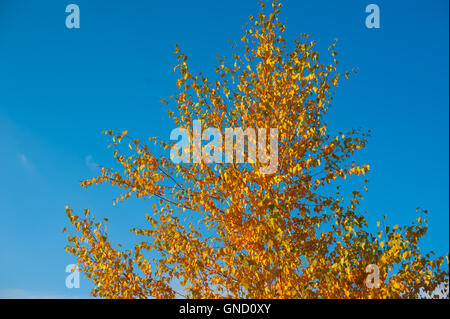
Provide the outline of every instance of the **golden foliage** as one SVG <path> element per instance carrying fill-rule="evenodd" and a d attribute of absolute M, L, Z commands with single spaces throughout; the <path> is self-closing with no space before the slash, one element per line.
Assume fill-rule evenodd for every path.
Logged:
<path fill-rule="evenodd" d="M 159 203 L 153 205 L 154 215 L 146 216 L 149 228 L 131 230 L 144 239 L 127 251 L 113 246 L 107 235 L 105 222 L 96 223 L 93 215 L 86 209 L 84 219 L 74 215 L 68 206 L 66 210 L 77 236 L 69 236 L 68 252 L 76 256 L 81 269 L 94 283 L 93 295 L 110 298 L 174 298 L 177 293 L 172 287 L 173 282 L 180 282 L 188 298 L 416 298 L 421 288 L 430 293 L 447 278 L 447 266 L 442 269 L 444 258 L 420 254 L 418 240 L 426 233 L 427 227 L 423 214 L 411 226 L 395 227 L 382 226 L 377 236 L 368 231 L 364 215 L 356 211 L 362 194 L 356 190 L 346 202 L 337 185 L 351 175 L 364 175 L 370 167 L 348 162 L 356 150 L 364 148 L 368 134 L 355 129 L 333 137 L 329 134 L 325 117 L 332 98 L 332 89 L 338 85 L 339 76 L 334 42 L 331 46 L 331 62 L 327 65 L 321 64 L 313 42 L 306 34 L 295 40 L 293 50 L 288 50 L 282 35 L 286 27 L 277 19 L 281 5 L 274 0 L 270 14 L 252 17 L 242 38 L 243 50 L 242 55 L 234 54 L 230 65 L 220 56 L 216 80 L 212 81 L 200 74 L 195 76 L 188 70 L 187 57 L 176 48 L 175 53 L 179 61 L 178 95 L 174 99 L 178 110 L 168 112 L 177 126 L 189 129 L 196 118 L 201 119 L 205 126 L 223 129 L 227 127 L 277 127 L 279 134 L 279 163 L 277 173 L 269 175 L 260 174 L 260 162 L 243 164 L 175 164 L 165 156 L 154 156 L 149 147 L 123 133 L 105 132 L 110 137 L 115 159 L 124 170 L 103 169 L 100 176 L 82 182 L 83 187 L 106 182 L 125 191 L 117 200 L 119 202 L 133 195 L 139 198 L 157 198 Z M 367 289 L 365 268 L 370 264 L 376 264 L 380 270 L 380 288 Z M 120 151 L 120 143 L 126 138 L 131 156 Z M 155 138 L 150 138 L 165 149 L 172 145 Z"/>

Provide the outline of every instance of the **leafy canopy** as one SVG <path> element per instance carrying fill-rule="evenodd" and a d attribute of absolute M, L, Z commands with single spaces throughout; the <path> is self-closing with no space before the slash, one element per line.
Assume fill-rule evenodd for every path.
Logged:
<path fill-rule="evenodd" d="M 112 244 L 107 232 L 106 219 L 99 223 L 87 209 L 83 217 L 76 216 L 69 207 L 65 209 L 76 234 L 68 237 L 69 245 L 66 250 L 75 256 L 81 269 L 94 283 L 93 296 L 112 298 L 174 298 L 177 294 L 192 298 L 417 298 L 421 288 L 430 293 L 443 282 L 448 283 L 448 260 L 444 266 L 444 258 L 420 253 L 418 241 L 428 231 L 424 211 L 410 226 L 380 226 L 377 234 L 370 234 L 364 214 L 358 212 L 358 203 L 362 199 L 361 188 L 345 198 L 339 187 L 350 176 L 366 174 L 370 167 L 350 161 L 356 150 L 364 149 L 369 132 L 354 130 L 334 136 L 327 130 L 326 114 L 341 75 L 337 71 L 335 41 L 329 48 L 332 57 L 329 64 L 321 64 L 313 42 L 305 34 L 294 41 L 292 50 L 288 49 L 282 35 L 286 28 L 278 19 L 281 5 L 275 0 L 268 15 L 262 3 L 259 15 L 251 18 L 241 41 L 241 52 L 236 47 L 230 63 L 220 56 L 215 81 L 190 72 L 185 55 L 176 47 L 175 53 L 179 61 L 178 94 L 171 99 L 177 108 L 168 111 L 176 126 L 190 130 L 194 120 L 201 119 L 204 127 L 274 128 L 278 128 L 278 170 L 273 174 L 262 174 L 259 169 L 262 163 L 230 164 L 215 163 L 175 164 L 167 156 L 155 156 L 150 147 L 128 136 L 126 131 L 120 134 L 107 130 L 120 170 L 102 168 L 99 176 L 82 182 L 83 188 L 98 183 L 109 183 L 124 190 L 117 203 L 133 195 L 139 198 L 156 198 L 151 214 L 147 214 L 148 228 L 131 230 L 140 238 L 135 246 L 128 249 Z M 373 263 L 379 267 L 380 288 L 368 288 L 366 267 Z M 173 145 L 154 137 L 149 139 L 166 150 Z M 173 284 L 180 282 L 184 291 L 175 291 Z"/>

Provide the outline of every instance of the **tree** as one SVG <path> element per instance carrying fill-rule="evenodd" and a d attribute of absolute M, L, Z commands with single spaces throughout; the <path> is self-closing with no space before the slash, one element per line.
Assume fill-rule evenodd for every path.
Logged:
<path fill-rule="evenodd" d="M 189 70 L 186 56 L 176 47 L 175 53 L 179 61 L 178 93 L 173 99 L 176 109 L 167 111 L 177 126 L 193 134 L 190 128 L 196 119 L 200 119 L 205 127 L 219 128 L 222 132 L 228 127 L 278 129 L 278 166 L 275 172 L 266 175 L 260 168 L 266 165 L 259 159 L 242 163 L 207 163 L 204 158 L 196 163 L 175 163 L 167 156 L 155 156 L 150 147 L 128 136 L 127 130 L 121 134 L 107 130 L 120 170 L 102 168 L 100 176 L 81 182 L 83 188 L 98 183 L 109 183 L 124 190 L 117 203 L 130 197 L 158 199 L 153 206 L 154 215 L 146 215 L 148 229 L 132 229 L 140 238 L 134 247 L 127 249 L 112 244 L 107 234 L 106 220 L 96 223 L 95 218 L 87 209 L 81 218 L 66 207 L 67 214 L 77 235 L 68 236 L 69 245 L 65 250 L 76 256 L 80 268 L 95 285 L 91 295 L 110 298 L 172 298 L 179 294 L 191 298 L 414 298 L 422 291 L 431 293 L 442 284 L 448 285 L 448 259 L 420 253 L 418 241 L 428 231 L 424 210 L 410 226 L 381 226 L 377 234 L 370 233 L 364 214 L 357 210 L 364 185 L 347 197 L 339 187 L 347 178 L 367 174 L 369 167 L 351 161 L 353 153 L 365 147 L 370 131 L 353 130 L 333 136 L 328 130 L 326 120 L 327 111 L 340 78 L 337 68 L 335 42 L 330 46 L 331 64 L 321 64 L 313 42 L 305 35 L 294 41 L 292 50 L 288 49 L 282 35 L 286 27 L 278 20 L 281 4 L 274 0 L 270 14 L 266 15 L 263 3 L 257 17 L 250 16 L 250 23 L 241 39 L 243 45 L 241 54 L 233 54 L 232 65 L 220 56 L 216 80 L 212 81 L 200 74 L 194 76 Z M 167 150 L 175 145 L 154 137 L 149 140 Z M 184 288 L 183 294 L 173 289 L 173 282 L 179 282 Z M 247 135 L 247 149 L 255 140 Z M 270 152 L 273 146 L 267 145 L 265 151 Z M 125 139 L 129 148 L 123 147 Z"/>

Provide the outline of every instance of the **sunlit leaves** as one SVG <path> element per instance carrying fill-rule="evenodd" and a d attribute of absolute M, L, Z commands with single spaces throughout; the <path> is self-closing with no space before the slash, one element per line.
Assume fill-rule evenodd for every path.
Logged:
<path fill-rule="evenodd" d="M 332 135 L 325 118 L 338 82 L 336 41 L 329 47 L 331 64 L 322 64 L 314 44 L 305 33 L 294 41 L 292 50 L 288 49 L 282 34 L 286 28 L 278 19 L 280 4 L 274 0 L 270 13 L 264 10 L 250 21 L 241 38 L 242 51 L 235 47 L 231 61 L 219 56 L 215 79 L 191 73 L 185 56 L 177 45 L 174 51 L 179 63 L 174 70 L 180 74 L 176 83 L 179 90 L 171 102 L 163 101 L 170 109 L 168 113 L 175 126 L 189 129 L 195 119 L 201 119 L 204 127 L 213 127 L 222 130 L 228 127 L 278 128 L 279 136 L 278 170 L 271 175 L 260 174 L 260 162 L 241 165 L 196 163 L 187 165 L 175 164 L 165 155 L 156 156 L 151 146 L 129 136 L 127 131 L 120 133 L 106 131 L 118 169 L 102 168 L 100 176 L 81 182 L 83 187 L 106 182 L 122 190 L 114 205 L 132 197 L 150 199 L 152 214 L 147 214 L 148 228 L 131 230 L 139 239 L 134 247 L 127 250 L 109 240 L 106 227 L 107 221 L 94 223 L 94 218 L 88 210 L 81 219 L 67 206 L 66 213 L 77 235 L 68 237 L 67 251 L 75 255 L 82 270 L 95 284 L 92 295 L 110 298 L 172 298 L 178 294 L 195 298 L 386 298 L 417 297 L 420 288 L 430 292 L 449 277 L 444 258 L 421 254 L 417 241 L 427 233 L 426 221 L 422 215 L 410 226 L 385 226 L 383 220 L 374 234 L 368 231 L 365 216 L 358 209 L 367 180 L 356 190 L 344 193 L 339 187 L 350 178 L 358 180 L 369 172 L 369 165 L 350 162 L 356 151 L 364 149 L 370 132 L 355 130 Z M 365 286 L 366 266 L 375 263 L 380 269 L 381 288 L 370 289 Z M 154 137 L 148 140 L 165 151 L 172 145 Z M 173 283 L 179 282 L 184 290 L 176 292 Z"/>

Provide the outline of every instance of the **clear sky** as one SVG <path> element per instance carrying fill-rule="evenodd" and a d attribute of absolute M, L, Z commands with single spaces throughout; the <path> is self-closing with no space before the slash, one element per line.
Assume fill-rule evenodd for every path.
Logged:
<path fill-rule="evenodd" d="M 168 138 L 173 127 L 160 100 L 176 92 L 174 42 L 178 42 L 194 71 L 212 75 L 218 54 L 226 55 L 230 53 L 228 40 L 238 41 L 249 15 L 257 13 L 257 0 L 148 1 L 60 0 L 0 0 L 0 297 L 88 297 L 91 286 L 84 277 L 78 290 L 65 288 L 65 267 L 75 260 L 63 251 L 67 241 L 61 231 L 67 224 L 64 206 L 69 203 L 76 213 L 88 207 L 97 215 L 109 217 L 113 239 L 126 242 L 133 238 L 128 229 L 141 224 L 152 202 L 129 201 L 114 208 L 111 202 L 118 191 L 107 186 L 81 189 L 78 181 L 96 174 L 95 163 L 111 167 L 113 159 L 105 138 L 100 132 L 105 129 L 126 130 L 134 137 L 144 139 L 151 136 Z M 308 32 L 326 57 L 328 44 L 337 36 L 341 70 L 359 67 L 359 73 L 337 88 L 329 119 L 331 127 L 343 130 L 361 126 L 374 132 L 367 147 L 357 158 L 371 165 L 369 192 L 363 206 L 369 213 L 368 220 L 373 223 L 386 213 L 390 224 L 405 224 L 414 220 L 416 206 L 429 210 L 429 231 L 422 243 L 423 249 L 445 254 L 449 251 L 449 86 L 448 1 L 385 0 L 349 1 L 319 0 L 315 1 L 285 0 L 281 18 L 287 18 L 285 37 L 291 39 Z M 69 29 L 65 27 L 66 6 L 71 3 L 78 4 L 81 14 L 80 29 Z M 380 7 L 381 24 L 379 29 L 365 28 L 366 6 L 373 2 Z"/>

